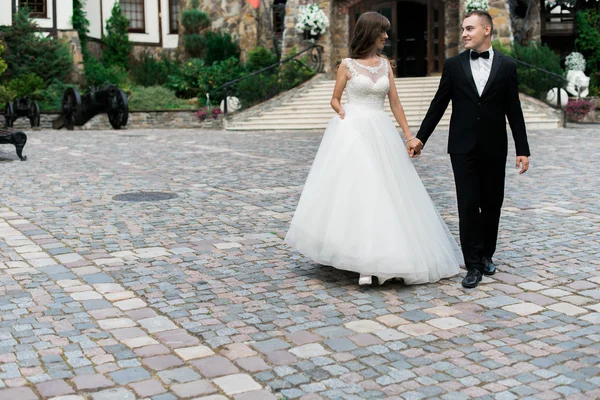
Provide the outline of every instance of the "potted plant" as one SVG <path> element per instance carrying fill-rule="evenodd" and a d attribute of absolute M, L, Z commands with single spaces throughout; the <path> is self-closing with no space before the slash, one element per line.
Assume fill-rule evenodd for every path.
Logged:
<path fill-rule="evenodd" d="M 477 10 L 488 11 L 489 6 L 488 4 L 488 0 L 467 0 L 465 3 L 465 13 L 469 13 L 469 12 Z"/>
<path fill-rule="evenodd" d="M 329 25 L 329 19 L 317 4 L 311 4 L 301 7 L 298 17 L 298 21 L 296 25 L 296 30 L 301 33 L 303 33 L 304 40 L 318 40 L 320 36 L 326 32 Z"/>

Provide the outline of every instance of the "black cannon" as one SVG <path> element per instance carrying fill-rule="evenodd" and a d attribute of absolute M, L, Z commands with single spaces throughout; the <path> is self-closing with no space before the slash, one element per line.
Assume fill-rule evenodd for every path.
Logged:
<path fill-rule="evenodd" d="M 11 102 L 6 103 L 4 112 L 5 128 L 13 127 L 14 122 L 20 117 L 27 117 L 30 121 L 31 128 L 40 126 L 40 118 L 41 114 L 40 107 L 37 101 L 32 100 L 28 95 L 21 98 L 17 97 Z"/>
<path fill-rule="evenodd" d="M 101 89 L 92 89 L 82 97 L 77 89 L 71 88 L 67 89 L 63 96 L 61 116 L 53 122 L 53 128 L 58 129 L 65 127 L 70 130 L 74 130 L 74 126 L 82 126 L 97 114 L 107 113 L 110 124 L 115 129 L 120 129 L 126 125 L 128 120 L 128 103 L 127 96 L 122 90 L 115 86 L 111 85 Z"/>
<path fill-rule="evenodd" d="M 17 155 L 21 161 L 24 161 L 28 158 L 21 153 L 27 141 L 27 137 L 25 133 L 21 132 L 13 132 L 5 130 L 0 129 L 0 144 L 11 144 L 15 146 L 16 151 Z"/>

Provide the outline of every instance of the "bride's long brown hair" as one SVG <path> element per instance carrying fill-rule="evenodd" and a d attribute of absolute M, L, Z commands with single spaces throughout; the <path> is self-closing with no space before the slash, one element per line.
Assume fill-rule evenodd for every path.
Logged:
<path fill-rule="evenodd" d="M 364 59 L 372 54 L 375 43 L 382 33 L 386 32 L 391 26 L 390 21 L 384 16 L 374 11 L 370 11 L 363 14 L 359 17 L 356 23 L 352 40 L 350 46 L 350 58 L 357 59 Z"/>

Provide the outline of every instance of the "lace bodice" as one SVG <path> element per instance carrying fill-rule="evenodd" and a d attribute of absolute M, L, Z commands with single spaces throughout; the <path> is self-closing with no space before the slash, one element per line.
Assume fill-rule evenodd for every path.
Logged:
<path fill-rule="evenodd" d="M 388 67 L 388 63 L 386 59 L 380 58 L 381 62 L 378 66 L 372 67 L 366 66 L 355 60 L 347 57 L 344 61 L 348 67 L 351 73 L 351 77 L 346 84 L 346 91 L 348 103 L 351 104 L 369 108 L 383 109 L 385 98 L 389 90 Z"/>

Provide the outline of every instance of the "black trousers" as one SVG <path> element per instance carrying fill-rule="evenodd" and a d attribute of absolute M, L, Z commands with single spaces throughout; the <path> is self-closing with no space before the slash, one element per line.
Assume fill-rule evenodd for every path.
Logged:
<path fill-rule="evenodd" d="M 506 154 L 484 154 L 477 146 L 467 154 L 451 154 L 451 159 L 455 180 L 458 204 L 460 240 L 466 268 L 483 270 L 482 257 L 492 257 L 496 249 L 499 222 L 504 195 L 506 159 Z"/>

